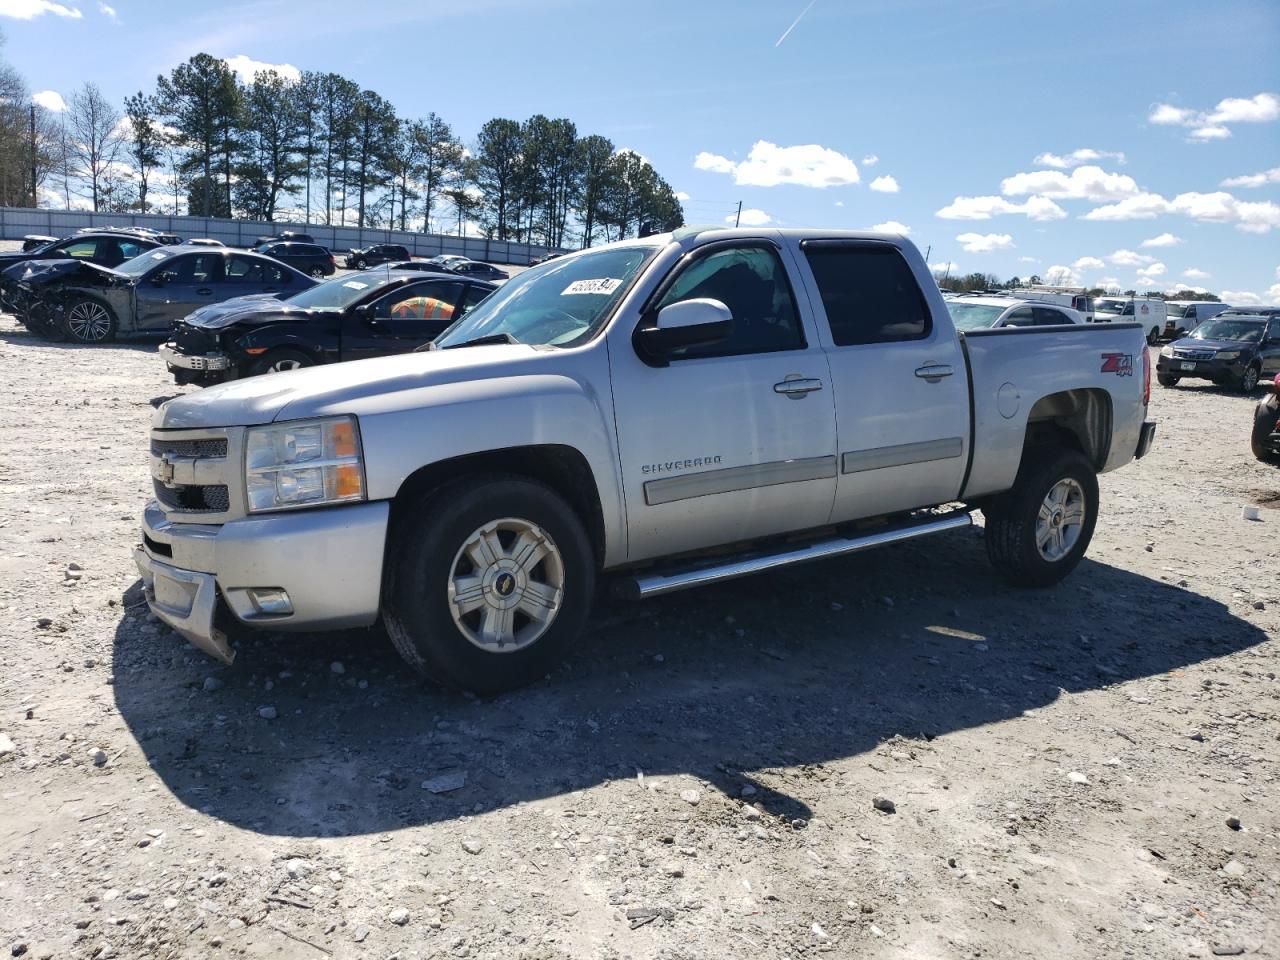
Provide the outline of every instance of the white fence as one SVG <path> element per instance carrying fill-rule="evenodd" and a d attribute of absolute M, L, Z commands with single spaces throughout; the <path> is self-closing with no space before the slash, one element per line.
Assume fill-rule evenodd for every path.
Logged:
<path fill-rule="evenodd" d="M 85 227 L 129 226 L 146 227 L 188 238 L 212 238 L 232 246 L 247 247 L 255 243 L 258 236 L 272 235 L 284 230 L 304 231 L 314 237 L 316 242 L 334 251 L 344 251 L 377 243 L 395 243 L 405 246 L 413 255 L 427 257 L 445 254 L 455 254 L 487 262 L 521 265 L 548 252 L 546 247 L 516 242 L 403 231 L 291 223 L 180 216 L 96 213 L 92 212 L 0 207 L 0 239 L 15 240 L 29 234 L 41 234 L 62 237 Z"/>

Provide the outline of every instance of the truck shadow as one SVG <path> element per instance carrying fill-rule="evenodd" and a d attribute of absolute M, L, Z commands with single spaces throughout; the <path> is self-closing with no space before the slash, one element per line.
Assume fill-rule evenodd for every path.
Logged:
<path fill-rule="evenodd" d="M 268 835 L 313 837 L 358 835 L 444 821 L 622 779 L 687 773 L 736 796 L 744 783 L 755 783 L 762 807 L 778 815 L 807 818 L 813 811 L 799 798 L 764 789 L 752 775 L 769 767 L 810 767 L 866 753 L 894 736 L 927 740 L 1013 718 L 1072 694 L 1155 676 L 1263 643 L 1267 635 L 1217 602 L 1180 587 L 1087 559 L 1068 581 L 1049 591 L 1016 591 L 1003 586 L 987 567 L 979 534 L 963 532 L 634 605 L 601 600 L 580 652 L 545 682 L 489 700 L 442 692 L 412 677 L 379 630 L 327 635 L 260 635 L 240 641 L 237 665 L 224 669 L 148 618 L 136 585 L 127 592 L 113 659 L 115 703 L 156 773 L 181 802 L 228 823 Z M 461 788 L 435 794 L 425 785 L 446 774 L 466 775 Z"/>

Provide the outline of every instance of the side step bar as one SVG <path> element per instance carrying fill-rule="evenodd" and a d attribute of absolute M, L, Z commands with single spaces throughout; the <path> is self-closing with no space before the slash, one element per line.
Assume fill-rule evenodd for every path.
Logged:
<path fill-rule="evenodd" d="M 850 554 L 947 531 L 972 526 L 972 519 L 968 511 L 932 520 L 856 537 L 834 537 L 799 548 L 735 559 L 718 564 L 669 573 L 640 575 L 624 579 L 619 585 L 623 594 L 634 599 L 645 599 L 681 590 L 755 574 L 796 564 Z"/>

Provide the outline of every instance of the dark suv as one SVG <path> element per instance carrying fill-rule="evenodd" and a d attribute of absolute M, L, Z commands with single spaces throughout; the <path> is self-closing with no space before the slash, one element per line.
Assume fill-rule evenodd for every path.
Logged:
<path fill-rule="evenodd" d="M 411 255 L 407 248 L 401 245 L 389 244 L 376 244 L 363 248 L 352 249 L 345 259 L 345 267 L 362 270 L 368 267 L 399 261 L 406 261 L 411 259 Z"/>
<path fill-rule="evenodd" d="M 273 242 L 294 242 L 314 244 L 315 240 L 313 236 L 306 233 L 286 230 L 274 235 L 264 235 L 257 238 L 257 246 Z"/>
<path fill-rule="evenodd" d="M 295 242 L 267 242 L 256 247 L 254 251 L 287 264 L 297 270 L 316 278 L 324 278 L 332 275 L 336 269 L 336 260 L 328 249 L 313 243 Z"/>
<path fill-rule="evenodd" d="M 1186 377 L 1212 380 L 1221 385 L 1229 385 L 1251 394 L 1265 375 L 1269 379 L 1280 373 L 1280 316 L 1242 315 L 1225 312 L 1202 323 L 1189 335 L 1162 348 L 1157 364 L 1157 379 L 1162 386 L 1171 387 Z"/>

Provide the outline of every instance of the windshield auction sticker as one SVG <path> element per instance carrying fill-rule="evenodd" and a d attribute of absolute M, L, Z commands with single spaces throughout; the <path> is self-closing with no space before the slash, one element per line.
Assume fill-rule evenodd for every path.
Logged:
<path fill-rule="evenodd" d="M 574 281 L 562 291 L 561 295 L 600 294 L 610 294 L 623 282 L 616 278 L 599 278 L 597 279 L 587 279 Z"/>
<path fill-rule="evenodd" d="M 350 280 L 343 283 L 344 287 L 356 290 L 363 290 L 369 285 L 363 282 L 352 280 Z"/>

